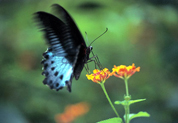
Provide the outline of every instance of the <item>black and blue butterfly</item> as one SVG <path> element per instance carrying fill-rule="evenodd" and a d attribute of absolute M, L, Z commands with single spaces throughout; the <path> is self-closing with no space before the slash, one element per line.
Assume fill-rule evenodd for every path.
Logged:
<path fill-rule="evenodd" d="M 49 46 L 49 47 L 45 53 L 42 54 L 44 58 L 41 63 L 44 65 L 42 75 L 45 75 L 45 80 L 44 78 L 43 83 L 48 85 L 51 89 L 56 89 L 57 91 L 61 89 L 66 86 L 67 86 L 68 91 L 71 92 L 71 85 L 73 77 L 77 80 L 78 80 L 85 63 L 90 60 L 89 55 L 92 49 L 92 45 L 87 47 L 85 42 L 82 36 L 75 23 L 71 17 L 65 9 L 61 6 L 57 4 L 54 4 L 53 6 L 55 10 L 58 14 L 59 18 L 51 14 L 44 12 L 40 11 L 36 13 L 35 12 L 35 17 L 39 23 L 39 24 L 41 28 L 44 32 L 45 33 L 45 37 Z"/>

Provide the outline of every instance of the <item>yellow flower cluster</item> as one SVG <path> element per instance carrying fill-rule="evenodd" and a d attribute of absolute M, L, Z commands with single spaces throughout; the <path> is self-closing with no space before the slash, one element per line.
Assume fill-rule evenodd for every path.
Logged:
<path fill-rule="evenodd" d="M 93 82 L 98 83 L 103 82 L 110 77 L 111 73 L 110 72 L 107 68 L 102 69 L 104 70 L 99 70 L 97 69 L 93 70 L 93 74 L 89 75 L 87 73 L 86 77 L 87 75 L 88 80 L 92 80 Z"/>
<path fill-rule="evenodd" d="M 123 79 L 128 78 L 134 74 L 135 72 L 139 72 L 140 71 L 140 67 L 135 68 L 137 67 L 135 65 L 133 62 L 132 66 L 128 66 L 122 65 L 118 66 L 114 65 L 114 68 L 113 68 L 111 73 L 107 68 L 102 69 L 104 70 L 99 70 L 97 69 L 93 70 L 93 74 L 88 75 L 88 74 L 86 75 L 88 79 L 88 80 L 92 80 L 93 82 L 98 83 L 105 82 L 105 80 L 109 78 L 109 77 L 113 75 L 115 76 Z"/>

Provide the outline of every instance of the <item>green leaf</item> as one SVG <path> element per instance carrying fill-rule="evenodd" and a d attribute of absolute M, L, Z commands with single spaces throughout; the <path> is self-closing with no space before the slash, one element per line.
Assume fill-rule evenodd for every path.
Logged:
<path fill-rule="evenodd" d="M 121 105 L 125 105 L 125 100 L 123 101 L 115 101 L 114 103 L 118 105 L 121 104 Z"/>
<path fill-rule="evenodd" d="M 117 117 L 113 118 L 112 118 L 105 120 L 97 122 L 98 123 L 122 123 L 122 119 Z"/>
<path fill-rule="evenodd" d="M 146 112 L 140 111 L 139 113 L 135 114 L 129 114 L 129 121 L 135 118 L 140 117 L 151 117 L 149 116 L 151 115 Z M 125 116 L 124 114 L 124 118 L 125 120 Z"/>
<path fill-rule="evenodd" d="M 139 99 L 135 100 L 129 100 L 128 103 L 129 105 L 135 103 L 147 100 L 145 99 Z M 113 103 L 118 105 L 120 104 L 123 105 L 123 106 L 127 104 L 126 100 L 122 101 L 116 101 Z"/>
<path fill-rule="evenodd" d="M 131 100 L 129 101 L 129 105 L 135 103 L 147 100 L 145 99 L 139 99 L 135 100 Z"/>

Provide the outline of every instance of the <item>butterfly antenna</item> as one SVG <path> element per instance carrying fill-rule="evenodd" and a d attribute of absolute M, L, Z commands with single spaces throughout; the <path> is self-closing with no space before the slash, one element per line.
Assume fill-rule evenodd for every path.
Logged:
<path fill-rule="evenodd" d="M 88 40 L 87 32 L 85 32 L 86 37 L 85 38 L 87 45 L 87 47 L 89 43 Z"/>
<path fill-rule="evenodd" d="M 106 30 L 104 32 L 91 42 L 89 46 L 91 46 L 91 44 L 103 35 L 108 31 L 108 28 L 106 28 Z"/>

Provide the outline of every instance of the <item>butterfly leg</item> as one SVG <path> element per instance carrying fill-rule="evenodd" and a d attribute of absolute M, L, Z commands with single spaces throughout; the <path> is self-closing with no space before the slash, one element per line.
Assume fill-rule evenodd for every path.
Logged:
<path fill-rule="evenodd" d="M 91 72 L 90 72 L 88 64 L 86 62 L 85 66 L 84 66 L 88 74 L 91 74 Z"/>
<path fill-rule="evenodd" d="M 100 70 L 104 68 L 102 66 L 97 55 L 94 55 L 94 53 L 92 51 L 93 57 L 89 58 L 90 59 L 86 62 L 88 63 L 94 61 L 95 65 L 95 69 L 97 69 L 97 65 L 98 66 Z"/>
<path fill-rule="evenodd" d="M 94 56 L 96 56 L 95 59 L 97 66 L 98 64 L 99 69 L 103 69 L 103 67 L 97 55 Z"/>
<path fill-rule="evenodd" d="M 101 69 L 100 65 L 98 63 L 95 59 L 92 59 L 90 60 L 86 63 L 93 62 L 95 63 L 95 68 L 96 70 L 99 66 L 99 69 Z M 98 66 L 98 67 L 97 68 L 97 66 Z"/>
<path fill-rule="evenodd" d="M 93 55 L 95 59 L 95 65 L 99 65 L 98 66 L 101 71 L 103 68 L 99 59 L 97 55 L 96 55 L 92 52 Z"/>

